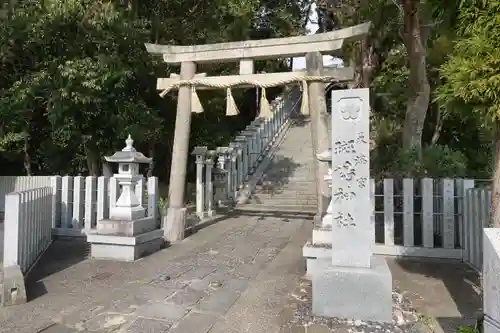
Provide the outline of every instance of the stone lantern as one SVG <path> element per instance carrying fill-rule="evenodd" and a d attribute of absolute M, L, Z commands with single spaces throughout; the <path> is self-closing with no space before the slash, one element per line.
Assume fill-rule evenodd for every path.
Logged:
<path fill-rule="evenodd" d="M 118 163 L 119 168 L 118 171 L 114 176 L 122 190 L 121 194 L 118 199 L 115 206 L 110 209 L 110 219 L 115 220 L 134 220 L 145 217 L 145 210 L 141 205 L 135 194 L 135 187 L 138 181 L 142 179 L 143 176 L 139 174 L 139 163 L 149 164 L 152 162 L 152 158 L 147 158 L 133 147 L 133 141 L 130 135 L 129 135 L 126 141 L 126 147 L 109 157 L 105 157 L 106 161 L 112 163 Z"/>
<path fill-rule="evenodd" d="M 124 261 L 133 261 L 147 254 L 158 251 L 163 246 L 163 231 L 157 228 L 157 224 L 153 216 L 146 216 L 145 211 L 135 193 L 135 186 L 142 177 L 139 173 L 139 163 L 152 163 L 152 158 L 147 158 L 133 147 L 133 141 L 129 134 L 126 143 L 126 147 L 109 157 L 105 157 L 106 161 L 113 163 L 118 163 L 119 167 L 118 173 L 114 176 L 122 190 L 116 204 L 110 209 L 109 218 L 98 221 L 96 229 L 87 232 L 87 240 L 91 245 L 91 257 L 101 259 L 112 259 Z"/>

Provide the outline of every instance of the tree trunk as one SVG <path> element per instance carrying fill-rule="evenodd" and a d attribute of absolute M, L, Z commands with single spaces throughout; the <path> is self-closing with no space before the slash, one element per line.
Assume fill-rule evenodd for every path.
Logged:
<path fill-rule="evenodd" d="M 100 155 L 96 145 L 95 144 L 90 138 L 86 143 L 85 146 L 85 151 L 88 170 L 90 176 L 94 176 L 98 177 L 100 174 Z"/>
<path fill-rule="evenodd" d="M 154 164 L 154 144 L 151 144 L 149 148 L 149 155 L 148 157 L 152 158 L 152 162 L 148 165 L 147 172 L 147 176 L 148 178 L 153 176 Z"/>
<path fill-rule="evenodd" d="M 24 153 L 24 165 L 25 171 L 27 176 L 32 176 L 32 170 L 31 165 L 32 161 L 31 156 L 30 150 L 31 152 L 30 145 L 30 137 L 28 133 L 25 133 L 24 140 L 24 145 L 23 149 Z"/>
<path fill-rule="evenodd" d="M 500 227 L 500 120 L 496 120 L 495 125 L 495 167 L 492 188 L 492 195 L 491 216 L 492 226 L 498 228 Z"/>
<path fill-rule="evenodd" d="M 102 175 L 105 177 L 113 177 L 113 171 L 111 165 L 107 161 L 103 161 L 102 166 Z"/>
<path fill-rule="evenodd" d="M 421 156 L 422 146 L 422 134 L 425 120 L 430 99 L 430 87 L 427 74 L 426 65 L 426 42 L 422 39 L 420 17 L 419 2 L 412 0 L 403 0 L 404 18 L 404 32 L 405 45 L 408 53 L 410 73 L 410 86 L 412 90 L 412 95 L 407 102 L 407 106 L 403 134 L 403 147 L 407 149 L 415 149 L 419 156 Z"/>

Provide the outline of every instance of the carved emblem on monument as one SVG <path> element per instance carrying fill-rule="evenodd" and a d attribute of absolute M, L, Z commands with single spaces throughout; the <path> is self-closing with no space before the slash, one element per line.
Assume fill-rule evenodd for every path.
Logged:
<path fill-rule="evenodd" d="M 342 98 L 342 99 L 338 101 L 340 113 L 341 113 L 341 118 L 346 121 L 353 121 L 358 120 L 361 116 L 361 114 L 362 100 L 358 98 Z"/>

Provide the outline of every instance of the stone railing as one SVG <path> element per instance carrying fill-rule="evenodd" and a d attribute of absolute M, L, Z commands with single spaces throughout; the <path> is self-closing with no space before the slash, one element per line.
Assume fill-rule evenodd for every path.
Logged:
<path fill-rule="evenodd" d="M 227 147 L 220 147 L 210 150 L 206 147 L 195 147 L 192 153 L 196 159 L 196 215 L 201 219 L 214 216 L 217 207 L 229 207 L 233 205 L 243 189 L 251 191 L 248 182 L 275 143 L 280 134 L 289 126 L 290 115 L 299 109 L 301 96 L 299 88 L 295 87 L 287 91 L 284 95 L 277 98 L 270 104 L 272 113 L 271 117 L 267 119 L 261 118 L 256 118 L 243 130 L 235 138 Z"/>
<path fill-rule="evenodd" d="M 26 294 L 24 282 L 24 278 L 39 257 L 52 242 L 52 229 L 54 196 L 52 187 L 43 187 L 34 189 L 6 194 L 5 202 L 4 240 L 3 259 L 3 268 L 4 278 L 2 288 L 1 302 L 2 306 L 26 303 Z"/>

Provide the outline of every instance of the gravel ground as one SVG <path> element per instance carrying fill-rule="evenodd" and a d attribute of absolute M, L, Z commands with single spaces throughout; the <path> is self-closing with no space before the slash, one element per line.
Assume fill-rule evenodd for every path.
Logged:
<path fill-rule="evenodd" d="M 408 298 L 398 290 L 394 290 L 392 295 L 393 299 L 393 323 L 369 322 L 358 320 L 349 320 L 337 318 L 330 318 L 315 316 L 311 313 L 312 305 L 312 301 L 311 297 L 312 293 L 310 280 L 301 279 L 297 288 L 290 296 L 291 301 L 289 306 L 295 309 L 294 314 L 288 325 L 290 331 L 300 331 L 299 327 L 304 327 L 304 331 L 308 333 L 324 332 L 349 333 L 422 333 L 426 332 L 425 327 L 418 322 L 419 317 Z"/>

